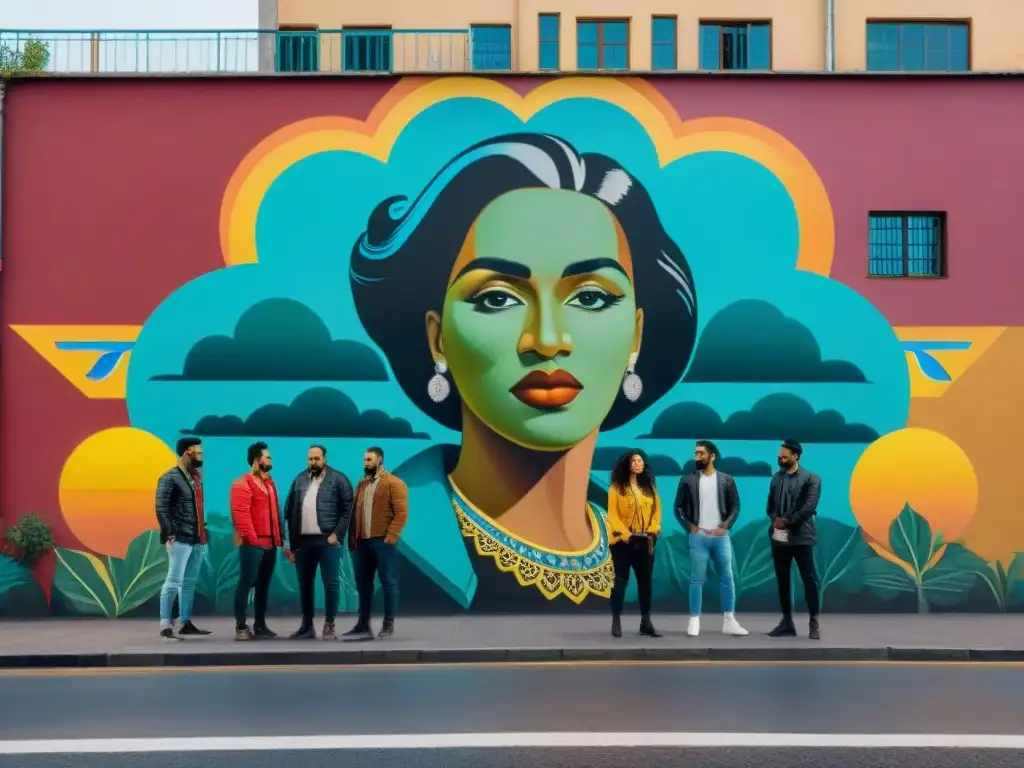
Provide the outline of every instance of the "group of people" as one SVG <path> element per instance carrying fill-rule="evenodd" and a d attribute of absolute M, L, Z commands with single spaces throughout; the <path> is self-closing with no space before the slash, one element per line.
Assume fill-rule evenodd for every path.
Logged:
<path fill-rule="evenodd" d="M 314 639 L 314 587 L 318 569 L 325 590 L 324 621 L 320 637 L 335 640 L 342 548 L 347 537 L 358 595 L 358 622 L 342 637 L 355 640 L 373 639 L 371 615 L 375 578 L 380 578 L 385 619 L 377 638 L 393 637 L 397 602 L 396 545 L 408 518 L 408 492 L 405 483 L 383 468 L 384 452 L 380 447 L 368 447 L 363 460 L 364 475 L 354 491 L 346 475 L 328 465 L 326 448 L 317 444 L 308 449 L 307 468 L 294 479 L 282 505 L 272 474 L 273 460 L 266 442 L 255 442 L 247 450 L 248 471 L 232 483 L 230 494 L 231 517 L 239 553 L 239 574 L 234 599 L 236 641 L 276 638 L 266 623 L 268 595 L 280 547 L 296 569 L 302 619 L 291 639 Z M 680 478 L 674 501 L 674 515 L 689 537 L 689 636 L 699 636 L 703 589 L 711 562 L 719 578 L 724 635 L 748 635 L 737 619 L 730 533 L 740 515 L 740 498 L 734 478 L 714 467 L 720 452 L 712 441 L 698 440 L 694 452 L 695 471 Z M 160 637 L 170 640 L 211 633 L 194 625 L 192 614 L 195 590 L 207 544 L 202 478 L 202 443 L 198 437 L 183 437 L 177 442 L 178 463 L 158 480 L 155 514 L 170 558 L 160 600 Z M 622 637 L 621 614 L 631 572 L 636 575 L 641 636 L 660 637 L 651 620 L 653 566 L 662 524 L 662 504 L 643 450 L 631 450 L 622 455 L 611 473 L 606 520 L 615 579 L 611 595 L 612 636 Z M 777 637 L 797 635 L 792 615 L 791 568 L 795 562 L 802 581 L 810 619 L 809 638 L 820 640 L 818 582 L 814 566 L 815 518 L 822 485 L 819 477 L 800 466 L 802 447 L 797 441 L 785 440 L 778 451 L 778 471 L 771 479 L 767 501 L 768 532 L 783 619 L 768 635 Z M 248 627 L 247 612 L 251 592 L 254 616 L 253 628 Z M 176 598 L 180 607 L 177 625 L 171 619 Z"/>
<path fill-rule="evenodd" d="M 740 515 L 740 497 L 733 477 L 714 468 L 719 452 L 713 441 L 697 440 L 694 455 L 695 471 L 680 478 L 674 501 L 674 514 L 689 538 L 689 618 L 687 635 L 699 636 L 703 589 L 709 562 L 713 564 L 719 580 L 721 607 L 724 615 L 722 629 L 725 635 L 743 636 L 748 634 L 735 617 L 736 594 L 733 574 L 730 532 Z M 770 481 L 767 502 L 768 531 L 783 620 L 767 634 L 773 637 L 796 636 L 796 629 L 792 616 L 791 571 L 794 561 L 802 580 L 809 616 L 809 638 L 820 639 L 818 582 L 812 553 L 816 541 L 815 518 L 821 490 L 821 479 L 801 466 L 802 447 L 797 441 L 783 441 L 777 459 L 779 470 Z M 636 450 L 624 453 L 613 468 L 608 503 L 608 523 L 615 580 L 611 598 L 613 636 L 622 637 L 621 613 L 631 571 L 635 574 L 641 618 L 640 635 L 660 637 L 651 620 L 652 578 L 657 540 L 661 533 L 662 503 L 643 451 Z"/>
<path fill-rule="evenodd" d="M 239 576 L 234 596 L 235 640 L 244 641 L 277 637 L 266 623 L 268 596 L 280 547 L 296 569 L 302 620 L 291 639 L 314 639 L 314 583 L 319 569 L 325 598 L 322 638 L 329 641 L 338 637 L 335 625 L 340 594 L 339 574 L 345 537 L 352 552 L 359 607 L 357 624 L 342 636 L 355 640 L 372 639 L 371 613 L 375 577 L 380 579 L 384 601 L 384 622 L 378 637 L 392 637 L 397 597 L 395 546 L 408 517 L 407 485 L 384 468 L 384 451 L 370 446 L 363 458 L 364 475 L 354 491 L 346 475 L 326 464 L 327 448 L 314 444 L 307 453 L 307 468 L 294 479 L 281 507 L 280 495 L 272 476 L 273 460 L 266 442 L 255 442 L 247 450 L 248 471 L 232 483 L 230 494 L 231 517 L 239 556 Z M 191 620 L 195 590 L 207 545 L 202 478 L 198 470 L 203 466 L 201 439 L 187 436 L 177 442 L 178 463 L 158 480 L 155 506 L 161 537 L 169 552 L 168 572 L 160 596 L 160 637 L 170 640 L 210 634 Z M 250 593 L 253 601 L 254 626 L 248 627 L 247 616 Z M 171 619 L 176 598 L 179 611 L 177 626 Z"/>

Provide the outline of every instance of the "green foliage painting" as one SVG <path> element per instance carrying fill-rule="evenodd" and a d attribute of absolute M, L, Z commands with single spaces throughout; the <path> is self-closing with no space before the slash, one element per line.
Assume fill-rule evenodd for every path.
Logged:
<path fill-rule="evenodd" d="M 7 44 L 0 44 L 0 76 L 29 72 L 42 72 L 46 70 L 51 58 L 49 46 L 45 41 L 34 39 L 28 39 L 19 46 L 11 46 Z"/>

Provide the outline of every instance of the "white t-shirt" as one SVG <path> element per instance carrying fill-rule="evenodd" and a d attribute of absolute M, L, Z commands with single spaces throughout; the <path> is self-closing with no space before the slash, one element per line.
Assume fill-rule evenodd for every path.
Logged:
<path fill-rule="evenodd" d="M 699 479 L 699 516 L 698 527 L 702 530 L 711 531 L 721 526 L 722 516 L 719 504 L 717 472 L 708 475 L 702 472 Z"/>

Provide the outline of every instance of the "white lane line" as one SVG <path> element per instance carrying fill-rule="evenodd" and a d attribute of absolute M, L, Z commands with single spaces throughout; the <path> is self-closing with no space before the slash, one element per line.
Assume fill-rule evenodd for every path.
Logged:
<path fill-rule="evenodd" d="M 902 748 L 993 749 L 1024 750 L 1024 735 L 964 734 L 805 734 L 765 733 L 706 733 L 666 732 L 644 733 L 528 732 L 520 733 L 408 734 L 234 737 L 23 740 L 0 741 L 0 755 L 90 753 L 94 754 L 220 752 L 338 750 L 378 750 L 576 748 L 689 747 L 818 748 Z"/>

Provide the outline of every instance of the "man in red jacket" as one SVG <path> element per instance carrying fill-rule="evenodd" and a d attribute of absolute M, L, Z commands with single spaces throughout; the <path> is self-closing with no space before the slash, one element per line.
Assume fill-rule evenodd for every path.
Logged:
<path fill-rule="evenodd" d="M 282 545 L 279 496 L 275 485 L 270 477 L 272 459 L 266 442 L 257 442 L 249 446 L 247 456 L 251 470 L 233 482 L 230 492 L 230 509 L 236 537 L 239 544 L 239 578 L 234 600 L 236 627 L 235 640 L 269 639 L 277 636 L 266 625 L 266 615 L 269 590 L 277 558 L 277 551 Z M 254 603 L 255 618 L 252 631 L 248 628 L 246 617 L 249 594 L 255 588 Z"/>

